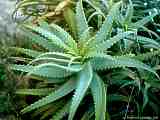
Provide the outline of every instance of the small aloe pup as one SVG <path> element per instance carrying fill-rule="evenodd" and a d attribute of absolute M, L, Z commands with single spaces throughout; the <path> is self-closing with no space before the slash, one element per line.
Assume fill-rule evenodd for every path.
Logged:
<path fill-rule="evenodd" d="M 135 67 L 139 69 L 143 69 L 151 72 L 157 75 L 155 71 L 148 66 L 139 61 L 130 58 L 125 56 L 112 56 L 106 53 L 106 50 L 112 47 L 116 43 L 131 34 L 133 32 L 125 32 L 119 33 L 113 36 L 112 33 L 113 18 L 110 13 L 104 21 L 99 31 L 95 35 L 91 34 L 83 9 L 82 0 L 78 0 L 76 10 L 77 34 L 77 38 L 75 41 L 72 36 L 63 29 L 57 25 L 53 24 L 49 25 L 45 23 L 40 24 L 40 26 L 24 25 L 25 28 L 30 31 L 29 36 L 35 42 L 44 48 L 47 52 L 39 52 L 34 50 L 19 48 L 14 48 L 32 58 L 28 65 L 11 65 L 11 69 L 24 72 L 31 76 L 37 76 L 50 81 L 55 84 L 59 83 L 63 83 L 58 89 L 48 93 L 47 97 L 44 97 L 36 102 L 25 108 L 20 112 L 24 113 L 29 112 L 36 109 L 48 104 L 56 101 L 74 91 L 74 95 L 73 97 L 66 106 L 62 107 L 54 117 L 53 115 L 53 120 L 62 119 L 66 112 L 69 113 L 68 120 L 73 120 L 76 112 L 86 93 L 90 94 L 93 96 L 95 115 L 95 120 L 106 120 L 107 112 L 107 90 L 106 85 L 96 71 L 105 71 L 106 69 L 122 67 Z M 31 90 L 19 90 L 19 93 L 25 94 L 32 94 Z"/>

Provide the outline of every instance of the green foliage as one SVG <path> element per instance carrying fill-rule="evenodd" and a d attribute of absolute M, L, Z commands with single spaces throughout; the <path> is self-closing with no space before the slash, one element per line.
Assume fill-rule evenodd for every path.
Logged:
<path fill-rule="evenodd" d="M 16 108 L 16 107 L 13 101 L 15 100 L 16 102 L 16 98 L 14 92 L 15 88 L 14 77 L 12 75 L 11 71 L 8 70 L 8 65 L 5 60 L 6 59 L 6 55 L 4 55 L 8 53 L 6 51 L 4 52 L 2 47 L 1 46 L 0 51 L 3 53 L 1 54 L 0 55 L 0 117 L 3 119 L 4 116 L 7 120 L 7 117 L 9 120 L 9 116 L 12 116 L 12 118 L 15 118 L 16 114 L 15 115 L 14 111 Z"/>
<path fill-rule="evenodd" d="M 25 113 L 40 107 L 44 105 L 48 105 L 47 104 L 57 100 L 58 99 L 59 99 L 64 96 L 68 94 L 69 93 L 74 90 L 75 86 L 75 82 L 73 81 L 69 81 L 67 82 L 56 91 L 55 91 L 51 93 L 47 96 L 43 98 L 29 106 L 25 108 L 20 112 Z"/>
<path fill-rule="evenodd" d="M 4 66 L 0 64 L 0 81 L 2 82 L 5 78 L 6 77 L 5 74 L 4 70 Z"/>
<path fill-rule="evenodd" d="M 102 120 L 100 119 L 104 120 L 105 119 L 106 109 L 107 106 L 105 105 L 107 104 L 106 101 L 107 98 L 105 85 L 101 79 L 95 74 L 93 77 L 93 80 L 90 87 L 91 87 L 92 94 L 94 98 L 95 106 L 96 115 L 95 116 L 96 120 Z"/>
<path fill-rule="evenodd" d="M 63 119 L 63 118 L 67 112 L 68 113 L 69 113 L 70 103 L 69 101 L 68 103 L 55 113 L 55 114 L 52 118 L 52 120 L 58 120 Z"/>
<path fill-rule="evenodd" d="M 6 93 L 0 93 L 0 113 L 7 112 L 9 111 L 10 104 L 8 98 L 9 97 L 4 94 Z M 0 64 L 0 78 L 1 90 L 0 88 L 1 92 L 3 88 L 2 89 L 5 80 L 6 78 L 5 70 L 3 69 L 5 69 L 4 65 Z"/>
<path fill-rule="evenodd" d="M 0 113 L 10 112 L 8 111 L 10 111 L 10 107 L 12 107 L 8 98 L 8 96 L 4 95 L 1 94 L 0 97 Z"/>
<path fill-rule="evenodd" d="M 21 48 L 13 47 L 12 49 L 26 55 L 30 60 L 27 65 L 11 64 L 10 67 L 12 70 L 25 72 L 27 77 L 35 77 L 42 78 L 46 83 L 51 81 L 54 83 L 59 80 L 57 88 L 52 90 L 48 89 L 21 89 L 16 92 L 18 94 L 34 95 L 43 96 L 41 99 L 28 106 L 21 110 L 23 114 L 48 105 L 50 104 L 54 104 L 62 99 L 66 96 L 68 97 L 66 105 L 60 107 L 61 109 L 56 110 L 56 114 L 51 119 L 61 120 L 68 113 L 68 120 L 73 120 L 79 107 L 87 95 L 92 96 L 94 106 L 88 109 L 82 118 L 84 120 L 89 113 L 92 116 L 87 119 L 93 118 L 93 110 L 95 115 L 95 120 L 105 120 L 110 118 L 108 110 L 109 102 L 115 101 L 134 102 L 143 109 L 146 107 L 149 102 L 148 93 L 151 85 L 153 87 L 159 78 L 158 73 L 150 66 L 142 62 L 151 57 L 159 54 L 160 43 L 153 39 L 138 35 L 138 31 L 158 14 L 154 14 L 133 22 L 134 8 L 131 0 L 127 5 L 127 10 L 124 16 L 119 8 L 123 8 L 123 2 L 109 2 L 110 6 L 102 16 L 104 19 L 103 24 L 100 24 L 98 30 L 91 31 L 85 14 L 82 0 L 79 0 L 76 5 L 76 15 L 72 10 L 71 16 L 72 18 L 65 18 L 70 27 L 70 29 L 74 31 L 76 26 L 76 32 L 72 31 L 74 38 L 65 30 L 56 24 L 49 24 L 45 22 L 40 22 L 38 26 L 30 24 L 25 24 L 21 26 L 27 33 L 29 38 L 37 45 L 41 46 L 44 50 L 40 51 Z M 106 73 L 112 71 L 108 69 L 116 69 L 116 72 L 113 70 L 115 74 L 113 78 L 109 78 L 112 83 L 124 88 L 130 85 L 138 88 L 143 94 L 143 105 L 139 105 L 136 101 L 131 92 L 129 98 L 123 95 L 115 94 L 108 95 L 108 90 L 111 85 L 107 82 L 110 80 L 105 80 L 105 76 L 101 76 L 100 72 Z M 143 44 L 143 47 L 158 49 L 159 50 L 152 53 L 140 54 L 133 56 L 126 54 L 128 51 L 123 55 L 119 52 L 115 52 L 115 50 L 120 51 L 119 46 L 117 49 L 116 45 L 122 46 L 121 42 L 124 42 L 125 49 L 132 41 L 134 46 L 138 43 Z M 146 77 L 141 74 L 141 71 L 153 77 L 155 81 L 147 81 L 148 77 L 143 79 L 146 80 L 143 87 L 141 84 L 141 77 Z M 92 3 L 88 2 L 94 9 L 98 10 L 102 9 L 94 5 L 96 2 L 92 5 Z M 70 98 L 70 94 L 74 94 L 72 98 Z M 70 19 L 76 19 L 76 24 L 74 20 Z M 103 13 L 102 10 L 99 14 Z M 94 110 L 90 109 L 94 107 Z M 122 74 L 122 76 L 118 76 Z"/>

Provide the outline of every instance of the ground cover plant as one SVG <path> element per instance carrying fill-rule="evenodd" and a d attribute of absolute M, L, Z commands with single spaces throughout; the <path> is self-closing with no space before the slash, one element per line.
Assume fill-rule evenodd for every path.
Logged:
<path fill-rule="evenodd" d="M 7 46 L 4 45 L 6 41 L 3 40 L 3 38 L 1 38 L 0 45 L 1 45 L 0 52 L 0 119 L 11 119 L 15 120 L 19 118 L 16 109 L 17 111 L 18 105 L 15 101 L 17 101 L 18 96 L 15 96 L 16 82 L 16 78 L 14 74 L 9 70 L 11 69 L 8 69 L 8 63 L 7 61 L 9 54 L 7 51 Z"/>
<path fill-rule="evenodd" d="M 30 44 L 25 46 L 24 48 L 15 46 L 8 48 L 12 53 L 8 60 L 11 60 L 9 67 L 12 70 L 18 75 L 23 84 L 22 83 L 14 93 L 20 96 L 27 96 L 21 110 L 19 113 L 25 120 L 25 116 L 29 116 L 33 119 L 47 119 L 59 120 L 63 119 L 72 120 L 89 120 L 93 119 L 98 120 L 126 119 L 130 116 L 136 117 L 139 119 L 146 116 L 155 117 L 156 119 L 160 116 L 159 109 L 159 91 L 160 79 L 159 77 L 160 61 L 159 57 L 160 53 L 159 30 L 159 12 L 158 7 L 152 8 L 153 3 L 149 1 L 144 2 L 151 6 L 149 10 L 146 5 L 137 0 L 133 1 L 131 0 L 117 1 L 111 0 L 107 1 L 85 0 L 70 1 L 72 0 L 56 1 L 35 1 L 25 0 L 17 4 L 14 14 L 20 10 L 26 15 L 33 18 L 31 21 L 29 19 L 22 24 L 20 24 L 20 28 L 24 31 L 25 39 L 28 39 Z M 50 6 L 48 10 L 45 6 L 45 14 L 39 14 L 36 12 L 38 5 Z M 59 17 L 52 18 L 56 13 L 59 8 L 62 17 L 59 21 Z M 31 7 L 32 9 L 31 15 L 25 12 Z M 153 1 L 155 5 L 159 1 Z"/>

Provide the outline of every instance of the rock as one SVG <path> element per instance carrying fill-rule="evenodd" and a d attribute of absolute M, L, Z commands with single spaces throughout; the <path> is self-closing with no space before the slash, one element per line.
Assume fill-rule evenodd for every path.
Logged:
<path fill-rule="evenodd" d="M 16 29 L 16 24 L 12 19 L 12 14 L 15 8 L 16 1 L 14 0 L 15 1 L 11 0 L 0 0 L 0 12 L 1 10 L 0 15 L 0 32 L 3 36 L 5 34 L 13 36 L 14 33 L 15 35 Z"/>

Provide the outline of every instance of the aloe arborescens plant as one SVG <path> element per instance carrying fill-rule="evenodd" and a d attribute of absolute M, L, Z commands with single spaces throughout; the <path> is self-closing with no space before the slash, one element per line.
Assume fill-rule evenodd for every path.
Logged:
<path fill-rule="evenodd" d="M 158 76 L 154 70 L 150 67 L 139 61 L 126 56 L 112 56 L 107 54 L 106 50 L 112 47 L 116 43 L 129 35 L 133 34 L 133 32 L 128 31 L 112 35 L 112 28 L 114 17 L 110 14 L 106 17 L 104 22 L 99 30 L 95 35 L 91 34 L 90 28 L 87 23 L 82 4 L 82 0 L 78 0 L 76 10 L 77 29 L 78 33 L 77 32 L 78 39 L 74 40 L 72 36 L 60 27 L 54 24 L 49 25 L 45 23 L 40 24 L 40 26 L 35 26 L 24 24 L 24 28 L 28 29 L 31 32 L 28 32 L 33 41 L 37 43 L 47 50 L 44 52 L 39 52 L 34 50 L 19 48 L 14 48 L 24 53 L 32 58 L 28 65 L 16 65 L 18 64 L 11 65 L 11 69 L 28 73 L 27 75 L 32 76 L 36 76 L 44 78 L 53 82 L 54 83 L 65 83 L 54 91 L 50 93 L 46 96 L 36 102 L 25 108 L 20 112 L 26 113 L 55 101 L 67 95 L 75 90 L 74 95 L 68 106 L 68 104 L 59 111 L 61 116 L 67 110 L 66 107 L 69 108 L 69 116 L 68 120 L 73 120 L 73 119 L 78 108 L 87 91 L 91 90 L 90 92 L 93 97 L 95 108 L 95 120 L 105 120 L 107 113 L 107 86 L 98 74 L 97 71 L 105 71 L 106 69 L 122 67 L 135 67 L 140 69 L 144 69 L 153 73 Z M 23 90 L 20 91 L 23 92 Z"/>

